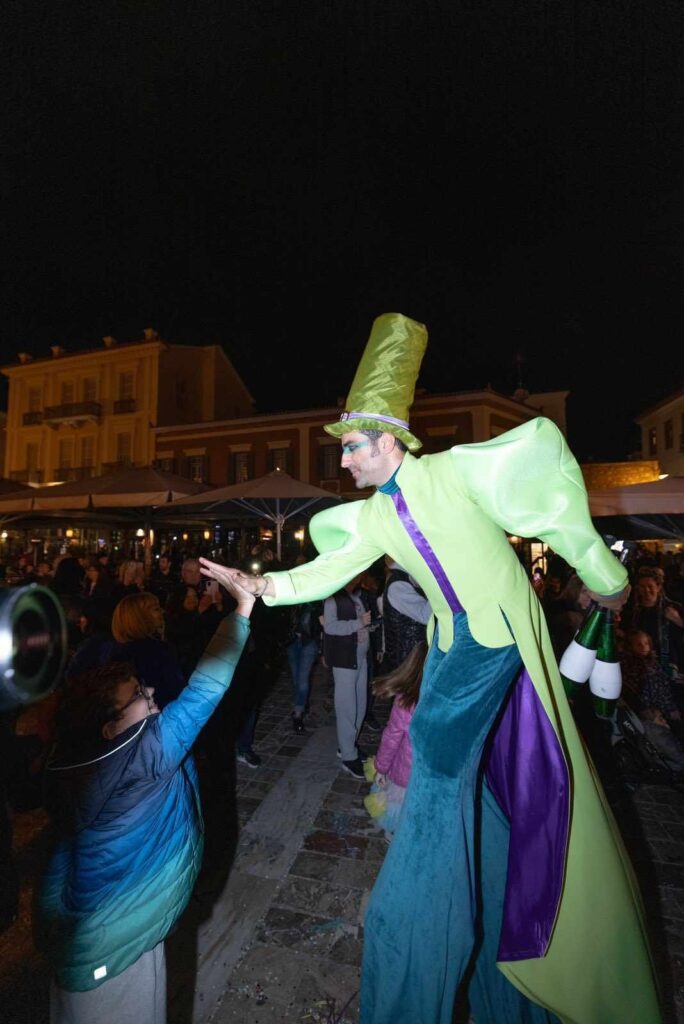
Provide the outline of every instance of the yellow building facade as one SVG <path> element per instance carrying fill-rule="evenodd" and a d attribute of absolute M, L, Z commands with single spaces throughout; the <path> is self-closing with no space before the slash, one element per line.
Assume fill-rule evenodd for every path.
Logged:
<path fill-rule="evenodd" d="M 9 382 L 4 476 L 21 483 L 42 484 L 97 476 L 122 466 L 151 464 L 155 456 L 155 429 L 160 425 L 248 415 L 253 409 L 253 399 L 220 346 L 188 346 L 167 344 L 152 328 L 145 329 L 143 340 L 120 344 L 112 337 L 104 338 L 100 347 L 72 353 L 54 345 L 50 357 L 38 358 L 20 352 L 17 363 L 0 368 Z"/>

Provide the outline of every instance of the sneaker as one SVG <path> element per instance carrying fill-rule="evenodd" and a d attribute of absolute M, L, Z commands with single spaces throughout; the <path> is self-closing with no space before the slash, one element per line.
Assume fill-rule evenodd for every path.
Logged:
<path fill-rule="evenodd" d="M 368 753 L 365 749 L 358 745 L 357 746 L 357 759 L 363 761 L 367 760 L 370 755 Z M 341 752 L 339 748 L 337 750 L 337 758 L 341 760 L 342 758 Z"/>
<path fill-rule="evenodd" d="M 302 714 L 298 716 L 293 714 L 292 719 L 293 730 L 295 733 L 300 735 L 304 733 L 304 722 Z"/>
<path fill-rule="evenodd" d="M 370 732 L 377 733 L 381 731 L 382 727 L 373 714 L 371 713 L 366 716 L 364 723 L 364 725 Z"/>
<path fill-rule="evenodd" d="M 354 778 L 363 781 L 365 778 L 362 761 L 358 757 L 351 761 L 342 761 L 342 769 L 352 776 Z"/>
<path fill-rule="evenodd" d="M 250 750 L 237 752 L 237 761 L 250 767 L 251 768 L 256 768 L 260 766 L 262 762 L 261 757 L 252 750 Z"/>

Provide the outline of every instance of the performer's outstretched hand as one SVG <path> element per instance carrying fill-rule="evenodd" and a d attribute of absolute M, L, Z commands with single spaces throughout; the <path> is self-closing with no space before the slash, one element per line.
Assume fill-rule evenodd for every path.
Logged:
<path fill-rule="evenodd" d="M 223 584 L 227 592 L 234 598 L 237 603 L 236 612 L 249 619 L 256 600 L 256 596 L 241 585 L 237 577 L 234 576 L 226 579 Z"/>
<path fill-rule="evenodd" d="M 597 602 L 599 606 L 606 608 L 613 611 L 620 611 L 626 602 L 631 591 L 631 585 L 627 584 L 625 588 L 619 593 L 608 597 L 589 590 L 589 595 L 591 599 Z"/>
<path fill-rule="evenodd" d="M 262 597 L 265 593 L 274 596 L 274 590 L 271 581 L 260 576 L 254 576 L 243 573 L 240 569 L 224 566 L 200 556 L 200 570 L 203 575 L 215 580 L 232 592 L 233 581 L 246 591 L 256 597 Z"/>

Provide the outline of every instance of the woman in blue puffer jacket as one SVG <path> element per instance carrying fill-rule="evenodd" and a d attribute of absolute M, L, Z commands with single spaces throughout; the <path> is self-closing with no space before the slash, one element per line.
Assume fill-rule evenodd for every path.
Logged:
<path fill-rule="evenodd" d="M 164 939 L 187 905 L 200 868 L 203 848 L 203 829 L 196 769 L 189 749 L 227 690 L 248 635 L 254 597 L 235 584 L 230 590 L 237 602 L 237 611 L 223 619 L 182 693 L 160 712 L 154 701 L 154 689 L 140 683 L 132 666 L 119 663 L 100 667 L 68 682 L 59 711 L 58 741 L 46 768 L 46 800 L 59 836 L 39 896 L 38 940 L 52 961 L 55 973 L 51 988 L 51 1024 L 88 1024 L 115 1021 L 119 1024 L 163 1024 L 166 1018 Z"/>

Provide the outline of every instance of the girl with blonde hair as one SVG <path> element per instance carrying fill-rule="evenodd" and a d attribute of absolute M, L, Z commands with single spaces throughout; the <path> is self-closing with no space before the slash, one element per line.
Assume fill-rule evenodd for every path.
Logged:
<path fill-rule="evenodd" d="M 185 678 L 173 646 L 163 638 L 164 622 L 162 610 L 158 598 L 149 592 L 140 592 L 123 597 L 114 610 L 111 629 L 112 637 L 100 638 L 92 645 L 86 645 L 76 653 L 67 670 L 67 676 L 72 677 L 92 668 L 115 662 L 130 662 L 135 669 L 136 676 L 143 684 L 154 688 L 156 704 L 161 708 L 179 695 L 185 683 Z"/>

